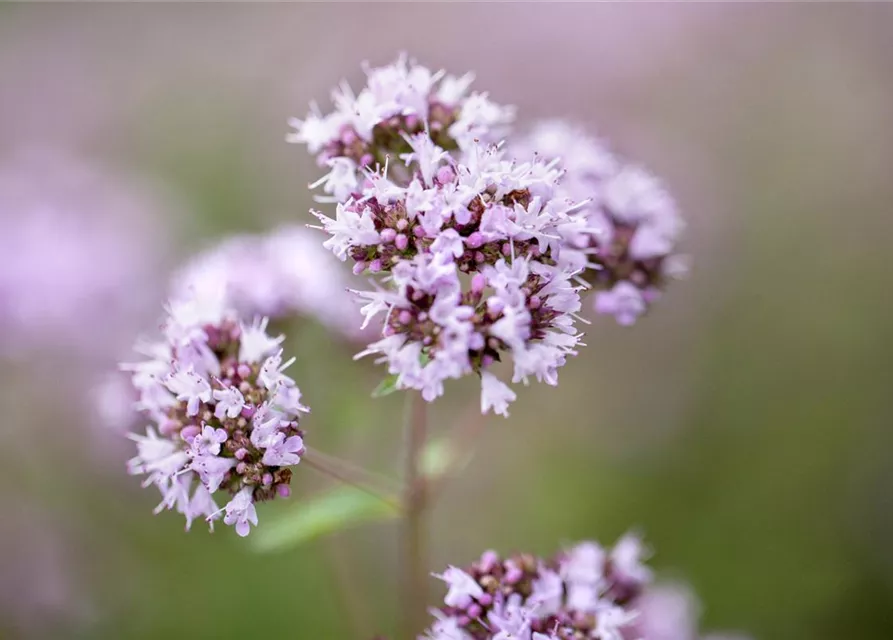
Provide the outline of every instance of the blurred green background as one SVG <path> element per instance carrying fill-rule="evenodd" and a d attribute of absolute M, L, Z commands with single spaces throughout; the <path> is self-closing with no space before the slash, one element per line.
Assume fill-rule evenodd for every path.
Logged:
<path fill-rule="evenodd" d="M 890 243 L 893 238 L 893 5 L 695 4 L 363 4 L 320 5 L 0 5 L 0 154 L 33 143 L 58 145 L 96 161 L 149 175 L 179 195 L 186 213 L 166 218 L 172 249 L 180 258 L 231 232 L 266 230 L 281 221 L 310 221 L 308 183 L 319 174 L 303 149 L 283 143 L 289 115 L 302 116 L 313 98 L 326 106 L 329 91 L 343 76 L 359 84 L 361 60 L 383 65 L 404 49 L 430 67 L 477 72 L 476 86 L 498 102 L 518 104 L 520 125 L 539 117 L 566 116 L 584 123 L 666 179 L 691 223 L 685 248 L 695 265 L 642 322 L 630 330 L 598 317 L 587 330 L 588 349 L 561 371 L 561 385 L 524 388 L 508 420 L 491 419 L 472 465 L 445 492 L 432 520 L 434 568 L 468 562 L 486 548 L 550 553 L 562 544 L 589 537 L 608 543 L 631 527 L 646 534 L 660 576 L 688 579 L 704 603 L 704 628 L 741 629 L 762 640 L 893 639 L 893 419 L 893 284 Z M 389 523 L 360 528 L 280 554 L 257 555 L 229 530 L 183 532 L 179 515 L 151 516 L 156 497 L 123 472 L 130 446 L 97 447 L 87 413 L 60 399 L 53 382 L 32 383 L 25 368 L 4 367 L 0 462 L 0 638 L 349 638 L 358 619 L 370 635 L 395 631 L 398 607 L 395 527 Z M 305 423 L 313 445 L 395 475 L 399 468 L 400 397 L 369 398 L 382 372 L 309 321 L 291 327 L 289 349 L 299 359 L 291 371 L 314 410 Z M 454 385 L 433 408 L 435 428 L 445 430 L 477 402 L 473 383 Z M 7 570 L 43 534 L 51 534 L 59 557 L 43 554 L 28 580 Z M 260 524 L 326 484 L 308 468 L 296 476 L 296 499 L 262 507 Z M 39 594 L 52 582 L 58 592 L 44 603 Z M 34 533 L 13 533 L 33 520 Z M 17 212 L 2 211 L 5 226 Z"/>

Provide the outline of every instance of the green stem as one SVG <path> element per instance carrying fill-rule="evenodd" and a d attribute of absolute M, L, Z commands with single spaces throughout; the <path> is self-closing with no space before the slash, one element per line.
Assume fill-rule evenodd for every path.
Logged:
<path fill-rule="evenodd" d="M 405 608 L 404 629 L 404 640 L 412 640 L 423 630 L 427 603 L 428 567 L 425 520 L 427 485 L 420 464 L 427 436 L 427 405 L 419 392 L 408 392 L 404 431 L 406 446 L 404 510 L 403 562 L 404 574 L 403 584 L 404 592 L 403 604 Z"/>
<path fill-rule="evenodd" d="M 402 505 L 398 503 L 393 494 L 387 490 L 382 490 L 369 480 L 375 477 L 370 473 L 344 462 L 345 467 L 339 468 L 333 461 L 338 460 L 330 456 L 324 455 L 317 451 L 308 449 L 302 458 L 302 463 L 307 465 L 337 480 L 367 493 L 386 503 L 397 511 L 401 511 Z"/>

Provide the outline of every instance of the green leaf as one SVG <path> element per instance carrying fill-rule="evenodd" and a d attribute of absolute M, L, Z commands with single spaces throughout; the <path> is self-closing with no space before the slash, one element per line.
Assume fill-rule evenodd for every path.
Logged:
<path fill-rule="evenodd" d="M 301 501 L 288 511 L 266 519 L 252 534 L 250 539 L 254 550 L 260 552 L 274 552 L 297 546 L 317 538 L 361 523 L 388 520 L 398 516 L 397 509 L 374 496 L 350 486 L 341 486 L 314 497 Z"/>
<path fill-rule="evenodd" d="M 397 375 L 388 375 L 381 381 L 377 387 L 373 390 L 372 395 L 373 398 L 380 398 L 391 394 L 398 390 L 396 385 L 398 377 Z"/>

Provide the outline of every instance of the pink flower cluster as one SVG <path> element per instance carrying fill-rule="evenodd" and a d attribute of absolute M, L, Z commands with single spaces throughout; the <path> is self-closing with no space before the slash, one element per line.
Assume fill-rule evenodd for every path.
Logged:
<path fill-rule="evenodd" d="M 443 393 L 443 382 L 473 373 L 482 376 L 481 410 L 505 414 L 516 393 L 489 370 L 492 364 L 511 355 L 513 383 L 527 382 L 530 377 L 557 385 L 557 371 L 575 351 L 581 337 L 576 328 L 582 285 L 573 279 L 586 263 L 579 250 L 565 250 L 566 239 L 592 232 L 577 211 L 581 205 L 558 194 L 561 171 L 555 162 L 509 160 L 499 144 L 486 144 L 504 134 L 502 125 L 510 120 L 512 110 L 494 105 L 481 109 L 482 96 L 463 98 L 466 84 L 428 72 L 402 58 L 388 68 L 368 70 L 369 85 L 346 107 L 346 88 L 336 98 L 337 111 L 327 116 L 314 115 L 299 123 L 295 140 L 305 142 L 331 170 L 319 183 L 337 204 L 334 218 L 314 211 L 330 238 L 323 244 L 343 260 L 353 261 L 355 274 L 367 273 L 379 279 L 373 291 L 357 292 L 367 302 L 363 310 L 368 324 L 378 313 L 384 316 L 382 339 L 372 344 L 363 354 L 379 354 L 400 388 L 418 389 L 429 402 Z M 434 80 L 464 87 L 449 103 L 454 107 L 449 126 L 431 118 L 444 96 L 432 90 Z M 365 108 L 361 103 L 374 97 L 378 106 L 361 136 L 358 123 L 347 116 Z M 342 138 L 356 134 L 364 141 L 361 160 Z M 338 127 L 318 124 L 333 121 Z M 316 135 L 321 126 L 328 133 Z"/>
<path fill-rule="evenodd" d="M 450 567 L 439 576 L 448 586 L 443 606 L 434 611 L 435 621 L 424 637 L 428 640 L 484 640 L 509 638 L 520 640 L 626 640 L 638 613 L 630 604 L 637 598 L 651 578 L 651 571 L 642 564 L 642 546 L 635 536 L 625 536 L 609 552 L 594 542 L 581 543 L 552 559 L 545 560 L 529 554 L 519 554 L 504 558 L 492 551 L 485 552 L 479 560 L 466 569 Z"/>
<path fill-rule="evenodd" d="M 464 569 L 452 567 L 437 576 L 448 585 L 442 606 L 432 611 L 436 620 L 420 640 L 696 640 L 745 640 L 744 636 L 729 634 L 702 636 L 698 633 L 696 600 L 686 587 L 679 585 L 652 586 L 652 571 L 643 564 L 644 550 L 638 537 L 627 534 L 609 550 L 594 542 L 583 542 L 549 560 L 527 554 L 518 554 L 503 558 L 493 551 L 486 551 L 478 561 Z"/>
<path fill-rule="evenodd" d="M 605 144 L 563 121 L 546 121 L 538 124 L 512 146 L 512 153 L 520 159 L 541 158 L 548 160 L 559 159 L 565 174 L 559 186 L 561 196 L 585 203 L 578 214 L 586 220 L 586 229 L 596 229 L 597 233 L 588 232 L 569 239 L 569 244 L 589 256 L 589 267 L 582 275 L 596 290 L 594 306 L 598 313 L 613 315 L 621 325 L 631 325 L 661 293 L 669 277 L 677 276 L 685 271 L 685 259 L 673 252 L 685 226 L 675 203 L 660 181 L 643 168 L 622 162 L 611 153 Z"/>
<path fill-rule="evenodd" d="M 226 305 L 225 293 L 222 287 L 214 294 L 209 290 L 187 300 L 173 299 L 169 306 L 162 340 L 140 344 L 136 347 L 147 359 L 124 367 L 133 373 L 133 384 L 140 393 L 138 408 L 155 423 L 144 435 L 132 435 L 139 453 L 127 463 L 130 473 L 147 475 L 144 486 L 155 485 L 164 497 L 155 512 L 172 508 L 185 515 L 188 529 L 195 518 L 202 517 L 211 523 L 221 517 L 243 537 L 257 521 L 255 502 L 289 496 L 290 467 L 299 463 L 304 452 L 303 432 L 299 427 L 299 413 L 307 411 L 295 382 L 282 372 L 293 362 L 282 363 L 281 337 L 270 337 L 266 332 L 266 318 L 246 326 Z M 213 495 L 220 490 L 230 497 L 223 508 L 218 508 Z"/>

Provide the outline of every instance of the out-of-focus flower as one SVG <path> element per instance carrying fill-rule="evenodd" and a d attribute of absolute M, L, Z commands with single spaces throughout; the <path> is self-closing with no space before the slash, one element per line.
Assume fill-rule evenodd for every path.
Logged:
<path fill-rule="evenodd" d="M 435 576 L 447 583 L 448 589 L 443 606 L 434 611 L 435 621 L 424 637 L 430 640 L 624 640 L 626 631 L 637 621 L 638 613 L 630 604 L 641 592 L 651 575 L 638 563 L 639 553 L 635 553 L 636 562 L 623 562 L 631 559 L 632 544 L 637 544 L 637 538 L 626 537 L 611 552 L 592 542 L 583 543 L 547 561 L 525 553 L 503 558 L 492 551 L 485 552 L 478 561 L 463 570 L 451 566 L 444 574 Z M 623 571 L 618 567 L 627 564 Z"/>
<path fill-rule="evenodd" d="M 393 159 L 410 150 L 406 137 L 424 133 L 442 149 L 468 148 L 480 142 L 493 143 L 501 141 L 514 117 L 514 108 L 495 104 L 483 93 L 469 92 L 473 74 L 457 77 L 446 75 L 444 71 L 433 72 L 402 55 L 392 64 L 377 68 L 366 66 L 367 85 L 356 95 L 345 81 L 331 94 L 335 109 L 324 116 L 315 104 L 306 119 L 291 119 L 290 124 L 296 130 L 287 137 L 288 142 L 304 143 L 321 166 L 329 167 L 330 173 L 317 183 L 337 201 L 345 201 L 363 180 L 363 171 L 377 164 L 384 166 L 389 155 Z"/>
<path fill-rule="evenodd" d="M 321 324 L 349 340 L 357 341 L 368 337 L 368 333 L 361 330 L 362 319 L 354 297 L 347 290 L 347 282 L 336 260 L 321 247 L 314 233 L 301 226 L 288 225 L 264 235 L 240 235 L 229 238 L 192 259 L 173 276 L 171 288 L 174 297 L 187 297 L 208 288 L 215 289 L 223 286 L 227 296 L 227 305 L 236 309 L 242 318 L 303 316 L 318 320 Z"/>
<path fill-rule="evenodd" d="M 637 640 L 641 638 L 651 640 L 698 640 L 698 630 L 699 607 L 697 599 L 687 586 L 679 584 L 673 584 L 648 587 L 636 601 L 636 606 L 640 612 L 640 616 L 626 636 L 630 640 Z"/>
<path fill-rule="evenodd" d="M 343 260 L 353 260 L 355 273 L 380 274 L 383 287 L 358 294 L 368 302 L 363 310 L 368 323 L 379 313 L 385 313 L 384 337 L 363 353 L 381 354 L 399 388 L 419 389 L 429 402 L 443 393 L 443 381 L 482 372 L 505 355 L 513 356 L 513 383 L 526 382 L 529 377 L 557 385 L 557 371 L 580 344 L 574 321 L 580 308 L 579 287 L 572 279 L 581 265 L 564 261 L 559 238 L 568 233 L 582 233 L 573 203 L 553 196 L 561 172 L 544 162 L 514 163 L 505 159 L 498 147 L 472 146 L 455 160 L 423 133 L 406 139 L 412 150 L 402 156 L 410 173 L 407 180 L 392 181 L 386 169 L 368 174 L 361 193 L 338 205 L 335 218 L 316 212 L 330 238 L 324 244 Z M 515 394 L 490 374 L 482 383 L 482 408 L 504 414 Z"/>
<path fill-rule="evenodd" d="M 291 466 L 299 464 L 304 451 L 303 432 L 299 427 L 299 414 L 308 410 L 301 403 L 301 393 L 284 371 L 293 360 L 282 363 L 281 337 L 275 338 L 266 334 L 266 318 L 249 325 L 238 322 L 238 315 L 229 307 L 224 281 L 217 288 L 204 288 L 192 299 L 172 299 L 164 326 L 164 340 L 139 344 L 136 349 L 148 359 L 122 366 L 133 373 L 133 384 L 139 392 L 138 408 L 155 423 L 142 435 L 132 435 L 139 452 L 128 463 L 129 472 L 147 476 L 144 486 L 155 485 L 164 496 L 156 511 L 175 509 L 186 517 L 187 531 L 195 518 L 202 517 L 211 523 L 221 517 L 243 537 L 258 520 L 254 503 L 290 495 Z M 214 494 L 219 490 L 232 496 L 222 509 L 215 503 Z"/>
<path fill-rule="evenodd" d="M 623 633 L 626 640 L 749 640 L 747 636 L 728 633 L 701 635 L 698 628 L 698 620 L 700 616 L 700 606 L 696 597 L 688 586 L 680 583 L 670 583 L 650 586 L 643 590 L 632 604 L 639 612 L 638 619 Z"/>
<path fill-rule="evenodd" d="M 99 361 L 113 357 L 142 323 L 162 285 L 161 264 L 165 251 L 159 234 L 158 219 L 162 203 L 156 192 L 150 192 L 124 176 L 103 172 L 78 160 L 48 151 L 30 150 L 0 160 L 0 215 L 3 221 L 0 245 L 4 268 L 0 269 L 0 325 L 3 331 L 0 354 L 13 358 L 38 350 L 63 352 Z"/>
<path fill-rule="evenodd" d="M 520 159 L 539 157 L 549 160 L 558 159 L 565 172 L 558 190 L 559 196 L 586 203 L 577 214 L 586 220 L 585 232 L 565 236 L 568 251 L 577 252 L 587 260 L 588 268 L 582 275 L 596 290 L 594 306 L 598 313 L 613 315 L 621 325 L 631 325 L 660 294 L 670 277 L 677 276 L 684 271 L 684 260 L 673 252 L 685 226 L 675 203 L 658 179 L 642 168 L 621 162 L 607 148 L 605 144 L 563 121 L 545 121 L 537 125 L 511 146 L 513 155 Z"/>

